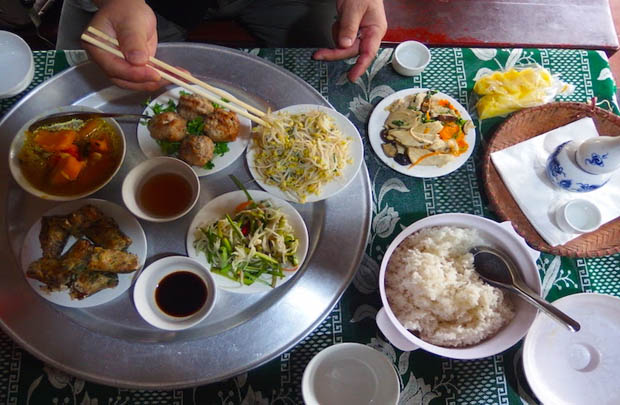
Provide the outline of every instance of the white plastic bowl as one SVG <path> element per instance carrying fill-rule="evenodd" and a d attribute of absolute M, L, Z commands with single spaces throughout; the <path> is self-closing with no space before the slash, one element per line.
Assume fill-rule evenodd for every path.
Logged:
<path fill-rule="evenodd" d="M 452 348 L 433 345 L 417 337 L 406 329 L 398 320 L 389 306 L 385 289 L 385 275 L 388 262 L 395 249 L 405 238 L 423 228 L 442 226 L 451 226 L 477 229 L 484 240 L 488 241 L 490 245 L 508 254 L 520 271 L 527 285 L 532 288 L 535 292 L 540 293 L 541 285 L 536 264 L 539 252 L 530 248 L 525 242 L 514 230 L 510 222 L 498 223 L 485 218 L 473 215 L 472 214 L 441 214 L 428 217 L 416 222 L 403 230 L 393 241 L 388 248 L 381 263 L 379 282 L 380 293 L 383 305 L 377 314 L 376 321 L 379 328 L 393 345 L 404 351 L 411 351 L 420 348 L 432 353 L 449 358 L 460 359 L 474 359 L 486 357 L 503 352 L 518 342 L 527 332 L 536 317 L 537 311 L 535 307 L 519 298 L 514 297 L 515 317 L 497 333 L 492 337 L 477 344 L 462 348 Z"/>
<path fill-rule="evenodd" d="M 27 43 L 19 36 L 7 31 L 0 31 L 0 78 L 0 98 L 6 98 L 14 96 L 26 89 L 33 79 L 34 73 L 34 62 L 31 50 Z"/>
<path fill-rule="evenodd" d="M 392 60 L 392 66 L 398 73 L 404 76 L 415 76 L 423 72 L 423 71 L 430 62 L 431 58 L 430 50 L 422 43 L 415 41 L 407 41 L 400 43 L 396 48 Z"/>
<path fill-rule="evenodd" d="M 175 220 L 187 214 L 194 206 L 198 200 L 200 193 L 200 182 L 198 177 L 194 170 L 186 163 L 176 158 L 163 156 L 149 159 L 144 161 L 132 169 L 126 176 L 122 185 L 122 198 L 125 205 L 133 214 L 142 219 L 153 222 L 167 222 Z M 137 197 L 144 182 L 153 176 L 162 173 L 172 173 L 180 175 L 189 183 L 192 188 L 192 195 L 189 205 L 182 211 L 175 215 L 163 217 L 158 216 L 154 216 L 143 210 L 138 202 Z M 163 194 L 167 190 L 162 190 Z"/>
<path fill-rule="evenodd" d="M 15 136 L 11 144 L 9 152 L 9 168 L 12 175 L 16 182 L 27 192 L 37 197 L 44 199 L 58 201 L 71 201 L 84 198 L 96 192 L 108 184 L 112 178 L 116 175 L 123 163 L 126 152 L 126 142 L 123 130 L 119 124 L 114 120 L 110 118 L 103 119 L 113 126 L 119 135 L 121 140 L 121 157 L 117 166 L 105 181 L 98 186 L 82 193 L 73 195 L 55 195 L 44 192 L 38 189 L 28 181 L 22 172 L 18 156 L 26 138 L 25 132 L 32 123 L 41 118 L 51 114 L 66 111 L 83 111 L 98 112 L 99 110 L 90 107 L 80 106 L 62 106 L 44 112 L 29 120 L 20 130 Z"/>
<path fill-rule="evenodd" d="M 399 395 L 399 380 L 394 367 L 385 355 L 370 347 L 356 343 L 341 343 L 329 347 L 321 351 L 309 362 L 304 372 L 302 380 L 302 393 L 304 402 L 308 405 L 380 404 L 385 405 L 394 405 L 398 403 Z"/>

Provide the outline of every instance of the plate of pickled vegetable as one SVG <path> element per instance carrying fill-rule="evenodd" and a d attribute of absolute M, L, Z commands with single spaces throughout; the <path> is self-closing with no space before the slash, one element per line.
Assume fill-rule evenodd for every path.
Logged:
<path fill-rule="evenodd" d="M 308 248 L 308 232 L 302 217 L 294 207 L 284 200 L 263 191 L 245 189 L 224 194 L 210 201 L 196 215 L 189 228 L 186 243 L 188 255 L 205 265 L 214 276 L 218 287 L 229 291 L 241 293 L 256 293 L 269 291 L 287 282 L 299 271 L 306 256 Z"/>

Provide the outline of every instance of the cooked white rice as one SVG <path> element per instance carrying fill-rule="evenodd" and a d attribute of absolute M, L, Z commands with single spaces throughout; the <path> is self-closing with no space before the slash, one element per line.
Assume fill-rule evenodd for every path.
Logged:
<path fill-rule="evenodd" d="M 468 249 L 484 243 L 477 231 L 473 229 L 452 227 L 425 228 L 408 237 L 396 248 L 389 261 L 386 273 L 386 292 L 391 309 L 402 324 L 422 339 L 432 344 L 450 347 L 462 347 L 476 344 L 490 337 L 496 333 L 514 317 L 513 305 L 504 295 L 502 291 L 483 282 L 475 271 L 473 264 L 473 256 Z"/>

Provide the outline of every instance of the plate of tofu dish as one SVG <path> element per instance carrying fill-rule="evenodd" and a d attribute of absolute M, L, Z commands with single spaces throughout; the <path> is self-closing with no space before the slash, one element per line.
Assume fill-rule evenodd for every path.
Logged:
<path fill-rule="evenodd" d="M 44 298 L 56 304 L 69 307 L 81 308 L 99 305 L 115 299 L 130 287 L 138 270 L 142 268 L 146 254 L 146 237 L 138 221 L 125 209 L 111 202 L 95 199 L 86 199 L 73 201 L 53 208 L 33 224 L 26 236 L 21 255 L 22 267 L 28 281 L 35 291 Z"/>

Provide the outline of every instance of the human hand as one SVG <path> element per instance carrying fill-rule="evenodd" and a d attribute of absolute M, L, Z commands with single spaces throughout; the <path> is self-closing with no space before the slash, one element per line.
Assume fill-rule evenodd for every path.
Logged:
<path fill-rule="evenodd" d="M 334 36 L 338 49 L 319 49 L 313 54 L 313 59 L 330 61 L 344 59 L 359 55 L 355 64 L 348 73 L 349 80 L 353 82 L 359 78 L 367 69 L 378 51 L 381 41 L 387 30 L 387 24 L 384 7 L 383 0 L 338 0 L 337 7 L 340 19 L 334 24 Z"/>
<path fill-rule="evenodd" d="M 101 7 L 89 24 L 117 39 L 120 44 L 120 49 L 126 59 L 119 58 L 90 44 L 83 42 L 83 46 L 88 52 L 93 60 L 101 67 L 114 83 L 121 87 L 137 90 L 153 91 L 168 83 L 161 79 L 158 73 L 146 66 L 149 57 L 155 55 L 157 44 L 156 17 L 150 7 L 142 0 L 103 0 L 95 2 Z"/>

